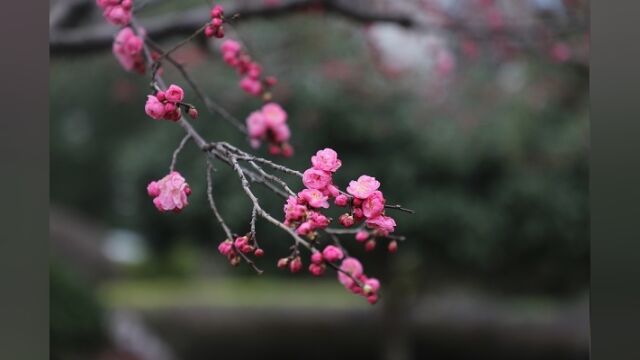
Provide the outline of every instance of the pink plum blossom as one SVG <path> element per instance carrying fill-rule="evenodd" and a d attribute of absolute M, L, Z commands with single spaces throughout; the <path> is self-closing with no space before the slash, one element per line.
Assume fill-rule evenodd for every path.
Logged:
<path fill-rule="evenodd" d="M 157 209 L 162 212 L 167 211 L 180 211 L 189 204 L 187 198 L 191 193 L 189 186 L 183 177 L 176 171 L 174 171 L 163 178 L 155 182 L 155 186 L 151 182 L 147 188 L 150 196 L 154 197 L 153 202 Z M 149 191 L 150 187 L 152 191 Z"/>
<path fill-rule="evenodd" d="M 326 148 L 318 151 L 316 155 L 312 156 L 311 161 L 315 169 L 321 170 L 329 172 L 335 172 L 342 166 L 341 160 L 339 160 L 337 154 L 332 148 Z"/>
<path fill-rule="evenodd" d="M 382 215 L 377 216 L 366 220 L 367 227 L 368 226 L 381 232 L 382 234 L 387 235 L 392 232 L 393 232 L 396 225 L 396 223 L 394 219 L 388 216 Z"/>
<path fill-rule="evenodd" d="M 343 260 L 340 266 L 340 270 L 342 270 L 338 272 L 338 278 L 341 284 L 343 284 L 347 288 L 351 288 L 354 284 L 352 277 L 356 278 L 363 274 L 363 268 L 361 263 L 357 259 L 352 257 L 348 257 Z M 351 275 L 351 277 L 344 273 L 345 272 Z"/>
<path fill-rule="evenodd" d="M 166 100 L 172 103 L 177 103 L 182 101 L 184 97 L 184 92 L 182 88 L 181 87 L 174 84 L 171 84 L 164 93 L 165 93 L 165 96 Z"/>
<path fill-rule="evenodd" d="M 271 102 L 266 104 L 262 107 L 262 112 L 265 117 L 266 123 L 270 126 L 276 126 L 285 123 L 287 119 L 287 114 L 282 108 L 279 104 Z"/>
<path fill-rule="evenodd" d="M 307 188 L 312 189 L 319 189 L 317 190 L 323 189 L 329 185 L 331 181 L 331 174 L 323 170 L 319 170 L 312 168 L 306 170 L 303 174 L 303 178 L 302 179 L 303 183 Z"/>
<path fill-rule="evenodd" d="M 385 200 L 381 191 L 376 190 L 366 199 L 363 202 L 361 206 L 362 208 L 363 214 L 366 218 L 370 218 L 375 217 L 381 214 L 384 210 Z"/>
<path fill-rule="evenodd" d="M 322 253 L 323 256 L 327 261 L 332 262 L 342 259 L 344 255 L 343 251 L 339 248 L 335 246 L 331 245 L 327 245 L 329 246 L 325 247 Z"/>
<path fill-rule="evenodd" d="M 148 95 L 146 104 L 145 105 L 145 111 L 147 115 L 156 120 L 162 119 L 165 114 L 165 109 L 164 104 L 161 103 L 156 97 L 152 95 Z"/>
<path fill-rule="evenodd" d="M 328 197 L 318 190 L 314 189 L 305 189 L 298 193 L 298 196 L 306 202 L 310 206 L 314 208 L 329 208 Z"/>
<path fill-rule="evenodd" d="M 347 192 L 357 198 L 362 199 L 366 199 L 375 191 L 380 187 L 380 182 L 373 177 L 365 175 L 359 177 L 357 181 L 350 181 L 349 185 L 347 188 Z"/>

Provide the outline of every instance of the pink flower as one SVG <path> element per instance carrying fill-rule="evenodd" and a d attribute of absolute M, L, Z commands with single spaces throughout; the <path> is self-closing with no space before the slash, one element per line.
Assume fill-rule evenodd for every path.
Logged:
<path fill-rule="evenodd" d="M 152 193 L 158 195 L 154 196 L 150 193 L 154 198 L 153 202 L 157 209 L 162 212 L 167 211 L 179 211 L 188 205 L 187 197 L 190 195 L 191 191 L 184 178 L 176 171 L 174 171 L 156 182 L 157 189 L 152 185 Z"/>
<path fill-rule="evenodd" d="M 246 122 L 249 135 L 252 138 L 263 138 L 266 134 L 267 129 L 264 117 L 260 111 L 254 111 L 247 117 Z"/>
<path fill-rule="evenodd" d="M 241 45 L 237 41 L 231 40 L 226 40 L 221 44 L 221 49 L 223 53 L 230 54 L 234 56 L 238 54 L 239 53 L 241 49 Z"/>
<path fill-rule="evenodd" d="M 390 217 L 383 215 L 378 215 L 378 216 L 366 220 L 366 225 L 381 232 L 382 234 L 387 235 L 392 232 L 393 232 L 396 225 L 396 223 L 394 219 Z"/>
<path fill-rule="evenodd" d="M 345 195 L 341 194 L 335 197 L 334 204 L 338 206 L 343 207 L 347 205 L 348 203 L 348 197 Z"/>
<path fill-rule="evenodd" d="M 331 174 L 325 171 L 312 168 L 306 170 L 303 174 L 303 178 L 302 179 L 303 183 L 307 188 L 312 189 L 323 189 L 331 183 Z"/>
<path fill-rule="evenodd" d="M 287 118 L 287 113 L 283 110 L 281 106 L 276 103 L 271 102 L 266 104 L 262 107 L 262 112 L 265 117 L 265 121 L 269 126 L 274 127 L 282 124 L 286 122 Z"/>
<path fill-rule="evenodd" d="M 144 67 L 144 60 L 142 57 L 142 39 L 136 36 L 130 27 L 126 27 L 121 30 L 117 34 L 112 47 L 112 51 L 114 55 L 123 68 L 128 71 L 134 70 L 139 63 Z"/>
<path fill-rule="evenodd" d="M 362 206 L 363 215 L 368 218 L 376 217 L 381 214 L 384 209 L 385 200 L 381 191 L 375 190 L 369 197 L 363 201 Z"/>
<path fill-rule="evenodd" d="M 309 221 L 311 221 L 314 228 L 324 228 L 328 226 L 330 222 L 330 220 L 324 215 L 318 212 L 313 211 L 309 213 Z"/>
<path fill-rule="evenodd" d="M 314 229 L 312 222 L 308 221 L 306 221 L 301 224 L 300 224 L 296 230 L 296 233 L 303 236 L 307 235 L 313 231 Z"/>
<path fill-rule="evenodd" d="M 339 248 L 335 246 L 331 245 L 325 247 L 322 253 L 323 256 L 327 261 L 332 262 L 342 259 L 344 255 L 343 251 Z"/>
<path fill-rule="evenodd" d="M 374 278 L 368 278 L 364 283 L 363 290 L 364 294 L 373 294 L 377 293 L 380 287 L 380 283 L 378 279 Z"/>
<path fill-rule="evenodd" d="M 121 6 L 109 6 L 104 9 L 103 14 L 106 20 L 115 25 L 126 25 L 130 22 L 132 14 L 130 9 L 128 10 Z"/>
<path fill-rule="evenodd" d="M 307 208 L 303 205 L 298 204 L 298 200 L 295 196 L 290 196 L 287 201 L 284 207 L 285 219 L 289 221 L 297 221 L 301 219 L 306 214 Z"/>
<path fill-rule="evenodd" d="M 338 279 L 346 288 L 350 289 L 355 283 L 352 278 L 353 277 L 357 278 L 363 274 L 363 268 L 361 264 L 357 259 L 352 257 L 348 257 L 343 260 L 340 267 L 340 271 L 338 273 Z M 345 272 L 351 275 L 351 277 L 344 273 Z"/>
<path fill-rule="evenodd" d="M 330 172 L 334 172 L 341 167 L 341 160 L 338 159 L 337 154 L 334 150 L 329 148 L 327 148 L 318 151 L 311 159 L 314 168 L 321 170 Z"/>
<path fill-rule="evenodd" d="M 369 238 L 369 234 L 368 231 L 364 230 L 361 230 L 357 232 L 355 236 L 356 241 L 360 242 L 364 242 L 365 241 Z"/>
<path fill-rule="evenodd" d="M 182 88 L 176 85 L 172 84 L 168 88 L 165 92 L 165 96 L 166 100 L 173 103 L 177 103 L 182 101 L 184 97 L 184 92 Z"/>
<path fill-rule="evenodd" d="M 261 85 L 260 81 L 253 79 L 249 77 L 244 77 L 240 82 L 240 87 L 246 92 L 252 95 L 259 95 L 262 91 L 262 85 Z"/>
<path fill-rule="evenodd" d="M 165 115 L 165 107 L 156 97 L 152 95 L 148 95 L 147 103 L 146 101 L 145 106 L 145 111 L 147 115 L 156 120 L 162 119 Z"/>
<path fill-rule="evenodd" d="M 347 192 L 357 198 L 364 199 L 368 198 L 370 195 L 380 187 L 380 183 L 373 177 L 365 175 L 361 175 L 357 181 L 350 181 L 349 185 L 347 188 Z"/>
<path fill-rule="evenodd" d="M 305 189 L 298 193 L 298 196 L 306 202 L 310 206 L 314 208 L 329 208 L 328 197 L 318 190 L 314 189 Z"/>

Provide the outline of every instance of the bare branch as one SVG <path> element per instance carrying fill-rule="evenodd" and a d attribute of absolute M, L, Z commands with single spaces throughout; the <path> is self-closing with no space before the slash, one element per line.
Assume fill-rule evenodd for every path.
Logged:
<path fill-rule="evenodd" d="M 228 9 L 226 13 L 241 21 L 257 18 L 274 18 L 310 10 L 315 6 L 320 6 L 326 11 L 360 23 L 384 22 L 393 23 L 406 27 L 410 27 L 416 25 L 410 17 L 370 13 L 346 6 L 334 1 L 324 0 L 290 0 L 278 5 L 245 7 L 241 5 Z M 111 48 L 115 31 L 112 27 L 106 24 L 100 24 L 80 29 L 70 30 L 51 29 L 50 34 L 50 54 L 75 53 L 83 53 Z M 209 20 L 210 8 L 202 6 L 177 14 L 163 15 L 145 20 L 147 35 L 157 40 L 165 39 L 171 36 L 188 35 L 193 33 Z"/>
<path fill-rule="evenodd" d="M 169 172 L 173 172 L 177 161 L 177 158 L 179 154 L 186 144 L 191 137 L 191 135 L 187 134 L 183 137 L 183 138 L 179 144 L 179 145 L 174 151 L 172 156 L 172 160 L 169 168 Z"/>

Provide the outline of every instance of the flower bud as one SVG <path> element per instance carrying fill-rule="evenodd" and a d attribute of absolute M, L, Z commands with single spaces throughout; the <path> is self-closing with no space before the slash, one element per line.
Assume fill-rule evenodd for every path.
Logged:
<path fill-rule="evenodd" d="M 376 241 L 372 239 L 365 243 L 365 251 L 369 252 L 374 250 L 376 246 Z"/>
<path fill-rule="evenodd" d="M 388 245 L 388 251 L 392 253 L 395 253 L 397 251 L 398 245 L 397 241 L 393 240 Z"/>

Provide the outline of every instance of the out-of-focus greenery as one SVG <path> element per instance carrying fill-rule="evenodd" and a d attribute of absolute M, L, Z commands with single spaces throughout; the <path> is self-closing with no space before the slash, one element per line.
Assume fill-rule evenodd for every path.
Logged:
<path fill-rule="evenodd" d="M 409 239 L 399 246 L 398 261 L 410 261 L 419 277 L 418 287 L 451 280 L 471 281 L 509 290 L 563 292 L 585 287 L 588 276 L 588 93 L 586 75 L 569 67 L 522 57 L 509 64 L 461 62 L 444 101 L 436 102 L 420 89 L 418 77 L 387 79 L 376 70 L 361 30 L 341 21 L 302 16 L 271 22 L 253 21 L 239 27 L 255 58 L 280 78 L 273 97 L 287 109 L 296 153 L 293 158 L 278 161 L 302 171 L 309 166 L 309 157 L 319 149 L 332 146 L 344 161 L 334 180 L 342 186 L 363 173 L 379 178 L 389 203 L 399 203 L 416 211 L 414 215 L 395 213 L 399 232 Z M 206 203 L 204 157 L 191 145 L 181 153 L 177 167 L 192 186 L 191 205 L 180 214 L 158 214 L 145 192 L 146 184 L 167 174 L 172 152 L 184 134 L 174 123 L 150 120 L 143 109 L 149 79 L 123 72 L 109 53 L 82 57 L 51 59 L 51 201 L 81 210 L 113 226 L 129 228 L 141 232 L 161 260 L 179 243 L 199 244 L 201 252 L 213 253 L 223 236 Z M 221 62 L 219 54 L 186 48 L 179 55 L 209 95 L 242 120 L 261 103 L 243 94 L 237 85 L 238 76 Z M 234 174 L 224 164 L 218 163 L 213 188 L 222 213 L 236 233 L 248 231 L 250 208 Z M 277 274 L 275 259 L 286 254 L 290 242 L 286 234 L 262 222 L 258 224 L 259 240 L 269 256 L 259 262 L 272 274 Z M 245 140 L 218 117 L 209 115 L 201 105 L 201 117 L 193 123 L 209 140 L 226 140 L 248 150 Z M 517 91 L 506 91 L 500 84 L 500 74 L 515 66 L 525 79 Z M 283 201 L 265 190 L 257 191 L 267 210 L 280 217 Z M 166 79 L 185 86 L 188 102 L 199 103 L 174 70 L 165 68 Z M 364 257 L 373 274 L 383 271 L 372 264 L 386 261 L 381 251 Z M 347 239 L 343 242 L 357 255 L 363 255 L 360 245 Z M 289 178 L 294 189 L 302 188 L 298 179 Z M 244 266 L 233 273 L 250 274 Z"/>
<path fill-rule="evenodd" d="M 92 290 L 65 267 L 56 263 L 50 266 L 50 339 L 51 359 L 58 359 L 66 358 L 64 354 L 71 353 L 77 354 L 90 353 L 100 349 L 106 342 L 106 336 L 104 327 L 103 310 Z"/>

